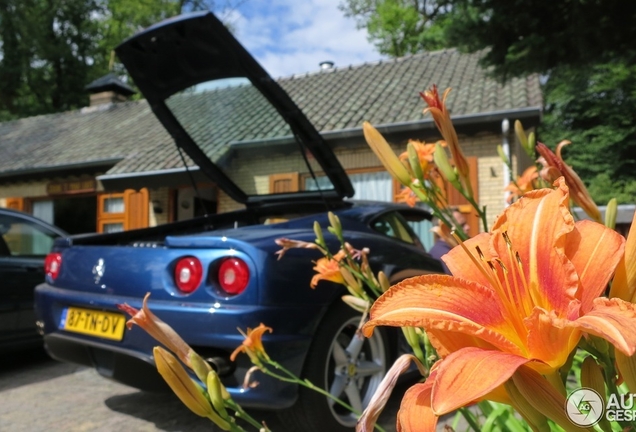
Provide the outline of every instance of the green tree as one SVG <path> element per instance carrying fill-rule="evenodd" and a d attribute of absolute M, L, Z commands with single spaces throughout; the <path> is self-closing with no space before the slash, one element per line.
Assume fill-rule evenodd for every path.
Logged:
<path fill-rule="evenodd" d="M 373 43 L 380 53 L 394 57 L 398 57 L 423 51 L 440 49 L 447 46 L 444 30 L 451 2 L 447 0 L 345 0 L 339 6 L 346 16 L 356 18 L 358 28 L 366 28 L 369 41 Z"/>
<path fill-rule="evenodd" d="M 636 52 L 636 28 L 633 24 L 636 19 L 636 2 L 621 0 L 452 0 L 453 14 L 446 31 L 450 44 L 472 52 L 487 48 L 488 52 L 483 64 L 493 67 L 496 75 L 502 78 L 521 75 L 533 72 L 544 73 L 564 65 L 581 67 L 598 64 L 618 58 L 634 59 Z"/>
<path fill-rule="evenodd" d="M 561 66 L 553 69 L 544 87 L 545 107 L 544 117 L 538 132 L 539 139 L 553 147 L 564 138 L 573 143 L 563 149 L 563 157 L 590 186 L 590 191 L 597 202 L 604 204 L 614 195 L 621 203 L 633 203 L 636 196 L 636 161 L 634 157 L 636 150 L 636 123 L 634 117 L 636 110 L 636 65 L 622 59 L 585 67 Z"/>
<path fill-rule="evenodd" d="M 141 1 L 119 0 L 0 0 L 0 121 L 35 115 L 75 109 L 87 105 L 89 97 L 83 87 L 114 68 L 119 73 L 111 51 L 123 40 L 149 25 L 182 12 L 204 9 L 213 9 L 222 14 L 238 6 L 243 0 L 227 0 L 220 2 L 209 0 L 147 0 Z"/>

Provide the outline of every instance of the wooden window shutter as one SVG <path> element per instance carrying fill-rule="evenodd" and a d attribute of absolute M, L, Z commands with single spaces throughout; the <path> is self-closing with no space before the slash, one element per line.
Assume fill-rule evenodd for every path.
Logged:
<path fill-rule="evenodd" d="M 296 173 L 290 173 L 276 174 L 270 175 L 269 179 L 270 183 L 269 187 L 270 193 L 282 193 L 295 192 L 299 191 L 299 173 L 295 172 Z"/>
<path fill-rule="evenodd" d="M 15 210 L 24 211 L 24 199 L 22 198 L 6 198 L 6 208 L 7 208 Z"/>
<path fill-rule="evenodd" d="M 139 191 L 129 189 L 124 192 L 125 216 L 124 226 L 126 230 L 128 230 L 148 227 L 149 223 L 149 194 L 147 189 L 144 188 Z"/>

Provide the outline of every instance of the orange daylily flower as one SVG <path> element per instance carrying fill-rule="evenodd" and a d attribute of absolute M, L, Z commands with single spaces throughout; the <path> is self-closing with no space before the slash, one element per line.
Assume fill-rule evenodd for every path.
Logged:
<path fill-rule="evenodd" d="M 345 251 L 340 250 L 332 259 L 325 257 L 319 259 L 313 269 L 318 273 L 312 277 L 310 284 L 311 288 L 315 288 L 320 280 L 326 280 L 341 284 L 346 284 L 340 270 L 340 266 L 339 262 L 346 257 Z"/>
<path fill-rule="evenodd" d="M 511 192 L 507 199 L 507 202 L 510 203 L 515 199 L 521 197 L 526 193 L 530 191 L 535 189 L 533 182 L 539 177 L 537 167 L 533 165 L 525 170 L 523 174 L 517 178 L 515 183 L 512 182 L 504 189 Z"/>
<path fill-rule="evenodd" d="M 563 176 L 567 185 L 570 190 L 572 200 L 579 206 L 594 220 L 601 224 L 602 220 L 600 211 L 592 199 L 584 184 L 580 178 L 572 168 L 563 161 L 561 154 L 562 148 L 571 143 L 570 141 L 564 140 L 557 145 L 556 154 L 552 152 L 549 148 L 542 143 L 537 143 L 536 148 L 541 157 L 540 161 L 544 166 L 540 176 L 549 181 L 553 180 L 555 176 Z"/>
<path fill-rule="evenodd" d="M 248 328 L 246 334 L 241 331 L 245 338 L 241 345 L 234 350 L 230 356 L 230 360 L 234 361 L 237 355 L 242 352 L 247 354 L 255 365 L 259 365 L 261 362 L 261 358 L 269 359 L 265 351 L 262 341 L 262 337 L 265 332 L 272 332 L 272 328 L 268 327 L 262 323 L 254 329 Z"/>
<path fill-rule="evenodd" d="M 286 238 L 279 238 L 275 239 L 275 243 L 282 248 L 282 249 L 274 253 L 279 257 L 277 259 L 279 260 L 283 257 L 287 250 L 295 248 L 308 249 L 321 249 L 318 245 L 314 243 L 297 240 L 290 239 Z"/>
<path fill-rule="evenodd" d="M 427 172 L 431 169 L 433 160 L 433 155 L 435 151 L 436 144 L 426 143 L 416 140 L 409 140 L 409 144 L 413 146 L 416 152 L 420 165 L 423 174 L 426 179 L 427 176 Z M 409 167 L 409 159 L 408 150 L 399 155 L 399 158 L 405 166 Z"/>
<path fill-rule="evenodd" d="M 451 89 L 446 89 L 441 99 L 437 90 L 437 86 L 433 85 L 430 89 L 419 93 L 428 105 L 428 108 L 424 109 L 424 113 L 429 112 L 432 116 L 438 129 L 442 135 L 451 152 L 451 156 L 461 179 L 464 187 L 469 196 L 473 196 L 472 186 L 470 181 L 469 166 L 467 161 L 460 147 L 457 135 L 446 106 L 446 99 Z"/>
<path fill-rule="evenodd" d="M 395 196 L 396 202 L 400 203 L 402 202 L 406 204 L 411 207 L 415 207 L 416 203 L 418 200 L 417 196 L 413 192 L 410 188 L 402 188 L 400 192 Z"/>
<path fill-rule="evenodd" d="M 147 293 L 143 300 L 142 309 L 139 310 L 125 303 L 117 305 L 118 308 L 132 316 L 126 323 L 127 328 L 131 329 L 134 324 L 138 325 L 156 340 L 162 344 L 172 352 L 185 364 L 191 369 L 194 369 L 196 365 L 192 362 L 193 351 L 191 347 L 167 324 L 150 311 L 147 304 L 150 293 Z"/>
<path fill-rule="evenodd" d="M 568 209 L 569 193 L 564 178 L 555 182 L 556 189 L 541 189 L 529 192 L 505 210 L 488 233 L 481 233 L 452 250 L 443 258 L 454 276 L 426 275 L 408 279 L 394 286 L 376 301 L 370 312 L 371 319 L 363 328 L 364 335 L 370 336 L 377 325 L 421 327 L 425 329 L 442 359 L 426 382 L 407 393 L 400 410 L 404 418 L 440 416 L 481 398 L 486 398 L 508 380 L 523 365 L 542 375 L 557 373 L 584 334 L 595 335 L 606 340 L 627 356 L 636 352 L 636 306 L 622 300 L 601 297 L 624 252 L 624 238 L 614 231 L 589 220 L 575 222 Z M 416 430 L 433 430 L 427 427 Z"/>

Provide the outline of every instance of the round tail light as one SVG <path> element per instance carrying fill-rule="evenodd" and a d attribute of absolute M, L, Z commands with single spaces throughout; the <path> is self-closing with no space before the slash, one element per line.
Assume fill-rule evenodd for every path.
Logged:
<path fill-rule="evenodd" d="M 219 284 L 224 291 L 229 294 L 234 295 L 242 293 L 246 288 L 249 282 L 250 274 L 247 264 L 241 259 L 232 257 L 224 259 L 220 266 L 218 272 L 218 278 Z"/>
<path fill-rule="evenodd" d="M 189 256 L 181 258 L 176 264 L 174 274 L 175 284 L 180 291 L 184 293 L 190 293 L 197 289 L 201 282 L 203 274 L 203 269 L 201 263 L 197 258 Z"/>
<path fill-rule="evenodd" d="M 46 256 L 44 265 L 45 269 L 45 275 L 52 280 L 54 280 L 58 277 L 60 270 L 62 262 L 62 255 L 59 253 L 50 253 Z"/>

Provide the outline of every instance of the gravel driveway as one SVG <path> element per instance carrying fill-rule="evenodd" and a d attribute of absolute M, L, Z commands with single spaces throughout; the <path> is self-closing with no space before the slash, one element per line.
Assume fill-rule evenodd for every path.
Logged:
<path fill-rule="evenodd" d="M 105 379 L 91 369 L 57 362 L 51 359 L 40 349 L 14 354 L 0 355 L 0 431 L 23 432 L 45 431 L 49 432 L 118 431 L 149 432 L 160 431 L 179 432 L 218 430 L 208 420 L 197 417 L 189 411 L 171 394 L 158 394 L 143 392 Z M 394 419 L 401 395 L 408 386 L 399 387 L 383 417 L 381 423 L 387 432 L 395 431 Z M 264 419 L 275 432 L 281 430 L 271 413 L 252 413 L 254 417 Z"/>

